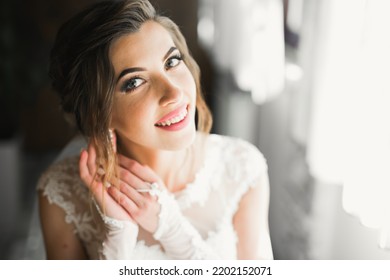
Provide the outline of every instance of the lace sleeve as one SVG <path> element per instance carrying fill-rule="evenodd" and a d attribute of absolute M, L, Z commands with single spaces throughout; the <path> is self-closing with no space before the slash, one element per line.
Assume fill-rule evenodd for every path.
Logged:
<path fill-rule="evenodd" d="M 91 211 L 91 203 L 89 191 L 83 183 L 78 175 L 78 156 L 64 159 L 51 165 L 41 176 L 37 185 L 37 191 L 41 192 L 48 200 L 50 204 L 54 204 L 61 208 L 65 214 L 65 222 L 73 225 L 75 234 L 87 245 L 98 244 L 103 237 L 103 229 L 101 223 L 97 218 L 95 212 Z M 91 253 L 90 258 L 96 255 Z"/>
<path fill-rule="evenodd" d="M 175 259 L 193 259 L 197 260 L 214 259 L 220 259 L 220 256 L 204 241 L 199 233 L 187 219 L 182 214 L 176 201 L 170 193 L 163 191 L 158 196 L 158 202 L 160 203 L 161 207 L 159 218 L 159 225 L 156 231 L 153 235 L 155 239 L 160 241 L 167 255 Z"/>
<path fill-rule="evenodd" d="M 89 198 L 88 191 L 79 178 L 78 173 L 78 157 L 71 157 L 73 158 L 68 158 L 52 165 L 43 173 L 38 182 L 37 186 L 37 190 L 41 192 L 48 199 L 49 203 L 55 204 L 64 210 L 65 214 L 65 221 L 68 223 L 73 223 L 77 229 L 79 225 L 83 225 L 83 212 L 88 209 L 86 208 Z"/>
<path fill-rule="evenodd" d="M 229 168 L 228 173 L 236 183 L 238 183 L 240 188 L 246 188 L 253 187 L 256 183 L 268 170 L 267 165 L 265 158 L 258 148 L 252 144 L 243 140 L 239 139 L 232 149 L 228 159 L 225 160 Z"/>
<path fill-rule="evenodd" d="M 225 190 L 228 203 L 228 211 L 232 217 L 237 211 L 241 199 L 248 190 L 259 185 L 258 183 L 262 180 L 264 176 L 268 176 L 268 166 L 265 158 L 256 146 L 246 141 L 239 139 L 235 139 L 235 144 L 230 146 L 230 150 L 225 155 L 224 161 L 226 164 L 226 177 L 227 181 L 231 182 Z"/>

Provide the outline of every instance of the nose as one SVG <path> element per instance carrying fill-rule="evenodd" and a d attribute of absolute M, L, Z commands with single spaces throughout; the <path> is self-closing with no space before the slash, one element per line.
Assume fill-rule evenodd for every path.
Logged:
<path fill-rule="evenodd" d="M 183 96 L 183 92 L 181 88 L 178 85 L 173 78 L 168 76 L 169 75 L 161 75 L 159 78 L 159 86 L 158 90 L 160 93 L 160 105 L 163 106 L 167 106 L 171 104 L 180 103 L 181 100 Z"/>

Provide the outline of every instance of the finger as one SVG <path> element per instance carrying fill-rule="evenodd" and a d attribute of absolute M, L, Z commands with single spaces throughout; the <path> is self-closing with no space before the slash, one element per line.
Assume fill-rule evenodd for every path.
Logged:
<path fill-rule="evenodd" d="M 120 187 L 121 191 L 122 191 L 127 194 L 130 195 L 134 194 L 132 198 L 135 201 L 141 201 L 146 198 L 147 199 L 149 199 L 153 197 L 149 195 L 143 195 L 146 194 L 151 194 L 149 193 L 151 189 L 151 188 L 149 184 L 143 181 L 133 174 L 127 170 L 122 167 L 119 167 L 119 171 L 120 179 L 118 180 L 118 184 Z M 142 203 L 137 203 L 137 205 L 142 206 L 143 201 Z M 132 193 L 127 193 L 130 192 Z"/>
<path fill-rule="evenodd" d="M 79 165 L 79 169 L 80 177 L 90 190 L 100 209 L 107 209 L 106 215 L 110 216 L 114 216 L 118 214 L 117 210 L 111 207 L 107 208 L 105 206 L 111 206 L 116 203 L 113 197 L 108 193 L 108 188 L 104 187 L 102 182 L 98 181 L 97 177 L 90 173 L 90 171 L 88 167 L 89 155 L 87 151 L 83 150 L 80 155 Z M 123 216 L 126 220 L 127 214 Z M 114 189 L 114 187 L 110 187 L 109 189 Z"/>
<path fill-rule="evenodd" d="M 128 187 L 133 189 L 140 194 L 143 194 L 142 197 L 150 199 L 150 198 L 154 198 L 154 196 L 150 195 L 151 187 L 151 183 L 143 181 L 125 168 L 119 166 L 119 173 L 120 181 L 123 181 Z M 153 181 L 156 182 L 158 181 Z"/>
<path fill-rule="evenodd" d="M 137 212 L 139 208 L 138 207 L 133 200 L 132 200 L 127 196 L 121 192 L 121 191 L 114 187 L 112 187 L 108 189 L 109 196 L 110 195 L 120 206 L 121 204 L 122 208 L 126 210 L 130 215 Z"/>
<path fill-rule="evenodd" d="M 99 193 L 97 194 L 102 193 L 97 191 L 101 188 L 101 183 L 97 182 L 94 177 L 94 176 L 90 171 L 88 167 L 89 153 L 85 150 L 83 150 L 80 155 L 79 164 L 79 171 L 80 177 L 87 186 L 94 194 Z"/>
<path fill-rule="evenodd" d="M 122 181 L 120 181 L 119 187 L 119 191 L 123 193 L 125 195 L 137 205 L 138 207 L 143 208 L 147 202 L 148 198 L 144 195 L 139 192 L 133 187 Z"/>
<path fill-rule="evenodd" d="M 130 186 L 136 189 L 144 189 L 148 187 L 146 183 L 137 176 L 132 173 L 128 170 L 120 166 L 119 167 L 118 169 L 120 180 L 124 182 Z"/>
<path fill-rule="evenodd" d="M 89 186 L 92 182 L 92 177 L 91 177 L 89 169 L 87 165 L 88 157 L 88 153 L 86 150 L 82 150 L 81 154 L 80 152 L 79 166 L 79 170 L 80 178 Z"/>
<path fill-rule="evenodd" d="M 92 175 L 90 176 L 95 176 L 96 172 L 96 151 L 93 145 L 91 144 L 89 144 L 88 147 L 88 159 L 87 164 L 89 171 L 89 173 Z"/>
<path fill-rule="evenodd" d="M 152 182 L 160 182 L 160 178 L 155 174 L 153 170 L 146 166 L 141 165 L 141 164 L 134 160 L 128 158 L 120 154 L 118 154 L 118 161 L 119 165 L 132 173 L 138 177 L 142 181 L 151 183 Z"/>

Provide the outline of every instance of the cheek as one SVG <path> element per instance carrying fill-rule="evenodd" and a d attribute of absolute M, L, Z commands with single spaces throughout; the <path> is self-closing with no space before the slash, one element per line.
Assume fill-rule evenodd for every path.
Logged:
<path fill-rule="evenodd" d="M 118 98 L 114 103 L 112 110 L 112 125 L 114 128 L 118 128 L 126 126 L 126 123 L 132 118 L 132 114 L 134 114 L 135 113 L 130 104 L 128 104 L 127 100 L 124 98 Z"/>
<path fill-rule="evenodd" d="M 148 102 L 144 99 L 136 100 L 124 97 L 126 98 L 120 98 L 114 103 L 112 117 L 112 128 L 131 130 L 139 124 L 148 119 L 148 113 L 150 108 L 146 108 Z"/>
<path fill-rule="evenodd" d="M 187 69 L 186 73 L 183 76 L 183 80 L 185 84 L 185 86 L 188 90 L 188 91 L 194 99 L 196 95 L 196 84 L 194 79 L 190 71 Z"/>
<path fill-rule="evenodd" d="M 190 78 L 191 88 L 191 92 L 195 97 L 196 93 L 196 85 L 195 81 L 192 76 L 191 74 Z"/>

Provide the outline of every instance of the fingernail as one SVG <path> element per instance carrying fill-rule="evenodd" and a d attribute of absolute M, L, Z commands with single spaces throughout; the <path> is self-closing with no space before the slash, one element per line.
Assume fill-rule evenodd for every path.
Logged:
<path fill-rule="evenodd" d="M 107 189 L 111 187 L 111 184 L 109 182 L 105 182 L 104 185 Z"/>

